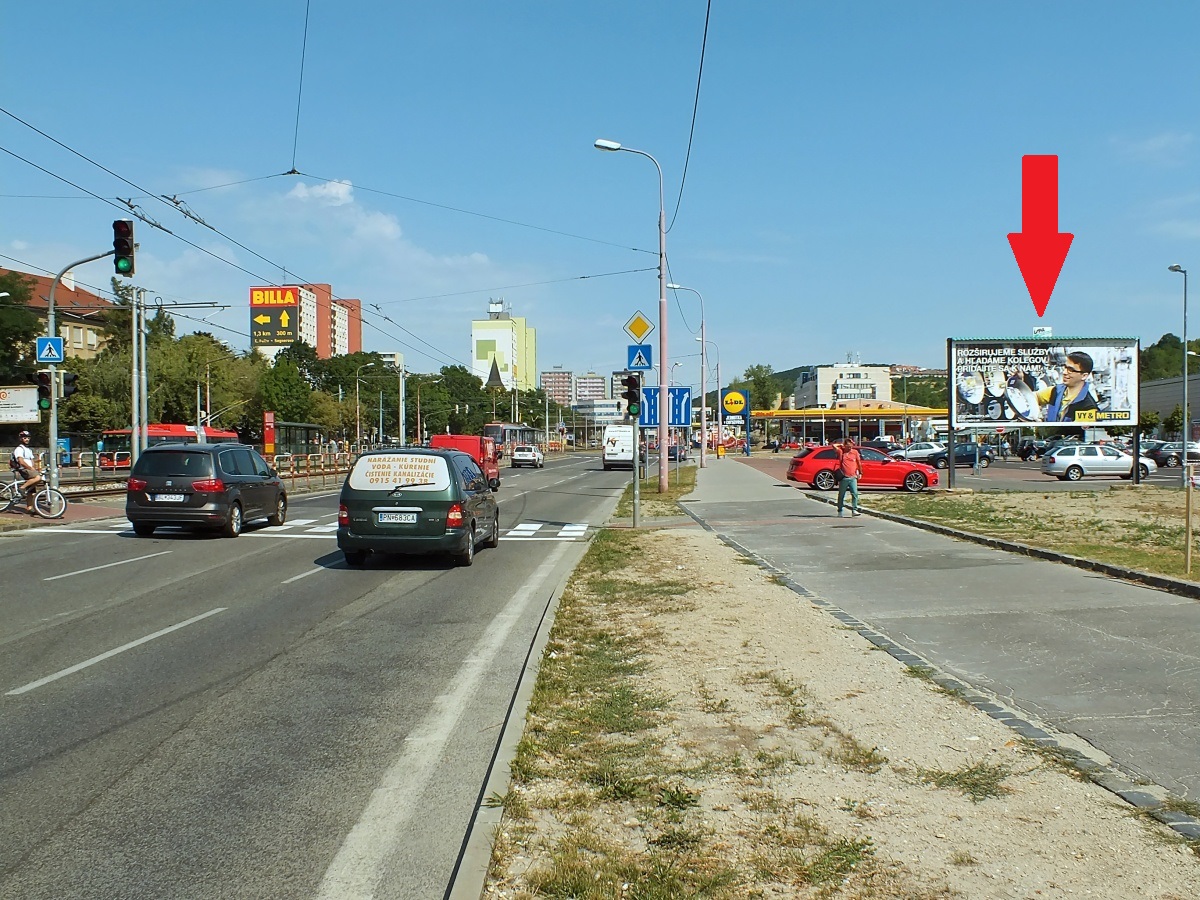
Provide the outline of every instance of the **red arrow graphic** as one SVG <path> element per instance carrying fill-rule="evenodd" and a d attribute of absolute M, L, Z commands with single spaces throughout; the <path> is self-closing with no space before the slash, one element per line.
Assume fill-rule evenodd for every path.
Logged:
<path fill-rule="evenodd" d="M 1022 159 L 1022 232 L 1008 234 L 1008 239 L 1038 316 L 1044 315 L 1074 237 L 1073 233 L 1059 233 L 1058 228 L 1058 155 L 1024 155 Z"/>

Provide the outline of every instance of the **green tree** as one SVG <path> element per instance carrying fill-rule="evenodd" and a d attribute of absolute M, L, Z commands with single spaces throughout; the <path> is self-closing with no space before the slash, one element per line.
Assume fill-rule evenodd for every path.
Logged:
<path fill-rule="evenodd" d="M 14 383 L 24 381 L 26 375 L 32 373 L 36 368 L 35 338 L 43 333 L 43 327 L 39 318 L 29 307 L 36 282 L 20 273 L 9 271 L 0 276 L 0 292 L 7 292 L 8 296 L 0 297 L 0 383 Z"/>
<path fill-rule="evenodd" d="M 262 379 L 260 389 L 262 409 L 274 411 L 279 421 L 308 422 L 312 408 L 312 391 L 294 364 L 286 360 L 282 360 L 265 373 Z"/>
<path fill-rule="evenodd" d="M 1139 426 L 1143 434 L 1153 433 L 1159 425 L 1161 421 L 1160 413 L 1154 410 L 1141 410 L 1139 413 Z"/>
<path fill-rule="evenodd" d="M 1181 405 L 1177 404 L 1169 415 L 1164 418 L 1162 423 L 1167 434 L 1171 435 L 1182 434 L 1183 424 L 1183 414 Z"/>
<path fill-rule="evenodd" d="M 948 386 L 944 377 L 899 377 L 892 377 L 892 401 L 902 403 L 906 402 L 912 405 L 938 409 L 947 408 Z"/>
<path fill-rule="evenodd" d="M 765 410 L 774 409 L 779 401 L 780 395 L 789 392 L 789 386 L 776 377 L 772 366 L 759 364 L 748 367 L 745 371 L 742 381 L 735 386 L 749 391 L 750 409 Z"/>

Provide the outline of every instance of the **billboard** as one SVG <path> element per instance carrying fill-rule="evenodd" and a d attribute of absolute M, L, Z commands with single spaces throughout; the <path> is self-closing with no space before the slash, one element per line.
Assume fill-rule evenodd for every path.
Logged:
<path fill-rule="evenodd" d="M 250 325 L 251 347 L 289 345 L 297 339 L 300 287 L 294 286 L 277 287 L 250 287 Z"/>
<path fill-rule="evenodd" d="M 950 428 L 992 427 L 1028 423 L 1041 427 L 1076 430 L 1089 427 L 1134 426 L 1138 420 L 1138 359 L 1140 346 L 1138 338 L 1044 338 L 948 339 L 948 368 L 950 375 Z"/>

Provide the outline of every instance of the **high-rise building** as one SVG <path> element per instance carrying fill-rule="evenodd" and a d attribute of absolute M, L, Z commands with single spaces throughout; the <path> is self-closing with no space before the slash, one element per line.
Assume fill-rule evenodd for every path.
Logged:
<path fill-rule="evenodd" d="M 607 391 L 606 378 L 593 372 L 575 376 L 575 397 L 577 401 L 601 400 L 611 396 Z"/>
<path fill-rule="evenodd" d="M 494 360 L 501 379 L 506 389 L 533 390 L 536 386 L 536 330 L 527 326 L 525 318 L 511 316 L 511 307 L 507 307 L 502 300 L 489 300 L 488 319 L 472 321 L 472 372 L 485 383 L 491 373 Z"/>
<path fill-rule="evenodd" d="M 563 406 L 569 405 L 574 398 L 573 389 L 573 373 L 557 367 L 552 370 L 540 372 L 540 382 L 542 388 L 550 399 Z"/>

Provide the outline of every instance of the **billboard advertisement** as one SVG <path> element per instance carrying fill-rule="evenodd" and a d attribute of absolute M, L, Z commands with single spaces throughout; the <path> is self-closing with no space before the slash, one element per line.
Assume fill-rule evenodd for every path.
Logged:
<path fill-rule="evenodd" d="M 250 292 L 250 331 L 252 347 L 288 345 L 298 339 L 299 286 L 284 286 L 280 287 L 251 287 Z"/>
<path fill-rule="evenodd" d="M 1140 346 L 1138 338 L 1060 338 L 953 339 L 948 340 L 948 367 L 950 375 L 950 428 L 992 427 L 1023 423 L 1065 430 L 1113 426 L 1136 426 L 1138 419 L 1138 359 Z"/>

